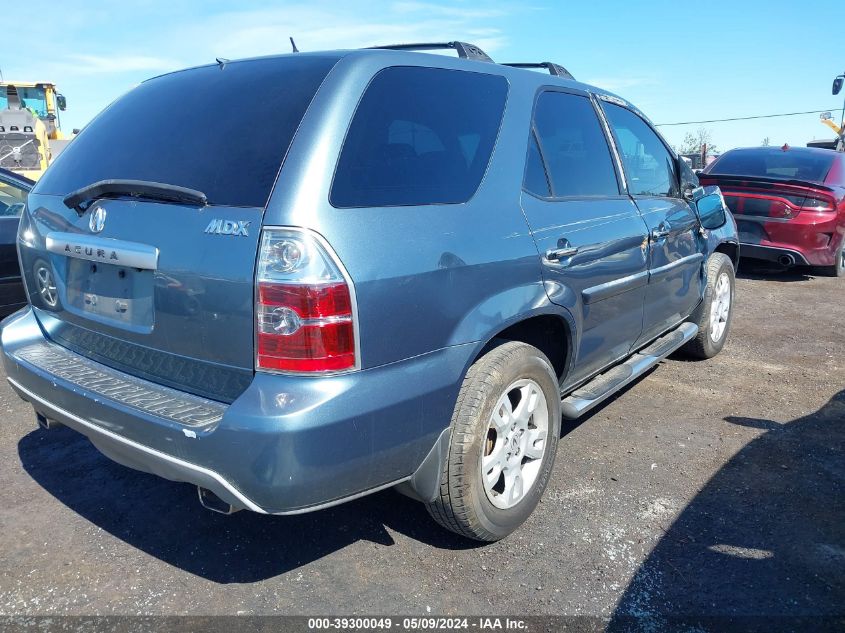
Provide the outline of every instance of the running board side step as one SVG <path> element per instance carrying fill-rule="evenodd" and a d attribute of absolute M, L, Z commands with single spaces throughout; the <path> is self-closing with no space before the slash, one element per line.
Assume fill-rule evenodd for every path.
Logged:
<path fill-rule="evenodd" d="M 698 331 L 698 326 L 687 322 L 659 338 L 646 347 L 633 354 L 624 362 L 595 377 L 563 399 L 561 405 L 563 418 L 576 419 L 612 395 L 656 365 L 667 356 L 695 337 Z"/>

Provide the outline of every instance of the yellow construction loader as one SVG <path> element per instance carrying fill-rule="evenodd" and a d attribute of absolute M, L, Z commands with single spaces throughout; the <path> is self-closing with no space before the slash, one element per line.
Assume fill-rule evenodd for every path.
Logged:
<path fill-rule="evenodd" d="M 61 131 L 59 113 L 67 108 L 65 97 L 57 92 L 55 84 L 48 82 L 0 82 L 0 167 L 13 171 L 36 181 L 69 141 Z"/>

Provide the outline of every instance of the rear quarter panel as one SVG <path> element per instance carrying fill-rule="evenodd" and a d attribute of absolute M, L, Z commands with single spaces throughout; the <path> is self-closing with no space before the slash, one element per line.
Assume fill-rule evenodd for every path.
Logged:
<path fill-rule="evenodd" d="M 340 61 L 329 75 L 302 123 L 288 156 L 264 218 L 264 224 L 305 226 L 323 235 L 334 248 L 354 281 L 358 303 L 362 364 L 365 369 L 447 347 L 477 341 L 481 344 L 508 324 L 533 313 L 560 311 L 550 306 L 541 279 L 539 255 L 519 205 L 533 89 L 521 89 L 519 71 L 506 75 L 510 84 L 505 113 L 489 168 L 476 195 L 466 204 L 348 209 L 334 209 L 329 202 L 332 178 L 346 131 L 359 99 L 373 75 L 384 67 L 398 65 L 431 65 L 431 56 L 409 54 L 397 65 L 394 56 L 355 58 L 354 54 Z M 483 72 L 490 65 L 442 58 L 434 66 Z M 467 346 L 468 361 L 475 347 Z"/>

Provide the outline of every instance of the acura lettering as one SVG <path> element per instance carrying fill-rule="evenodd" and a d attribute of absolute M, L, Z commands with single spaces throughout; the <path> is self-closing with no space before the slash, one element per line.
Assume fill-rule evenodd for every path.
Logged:
<path fill-rule="evenodd" d="M 92 258 L 112 260 L 119 260 L 117 252 L 113 250 L 107 252 L 105 249 L 95 248 L 89 246 L 85 246 L 66 244 L 64 250 L 67 255 L 84 255 L 88 258 Z"/>

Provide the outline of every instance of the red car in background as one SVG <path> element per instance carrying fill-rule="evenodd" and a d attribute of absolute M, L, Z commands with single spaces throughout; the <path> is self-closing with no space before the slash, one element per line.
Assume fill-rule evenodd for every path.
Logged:
<path fill-rule="evenodd" d="M 826 274 L 845 277 L 845 153 L 820 148 L 790 147 L 785 145 L 781 148 L 763 147 L 734 149 L 723 154 L 704 169 L 699 178 L 702 185 L 718 185 L 737 222 L 742 256 L 776 262 L 784 266 L 809 265 L 818 267 Z"/>

